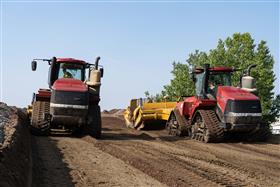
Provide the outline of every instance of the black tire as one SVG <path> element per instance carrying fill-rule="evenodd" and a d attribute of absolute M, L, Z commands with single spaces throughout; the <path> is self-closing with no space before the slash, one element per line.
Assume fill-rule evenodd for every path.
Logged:
<path fill-rule="evenodd" d="M 102 126 L 101 119 L 100 106 L 96 105 L 97 106 L 90 106 L 88 114 L 88 122 L 85 128 L 86 133 L 93 137 L 97 139 L 100 139 L 101 137 Z"/>

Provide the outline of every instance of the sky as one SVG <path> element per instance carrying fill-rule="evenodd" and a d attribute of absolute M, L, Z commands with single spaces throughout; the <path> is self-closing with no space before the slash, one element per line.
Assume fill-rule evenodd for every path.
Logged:
<path fill-rule="evenodd" d="M 5 102 L 10 105 L 24 107 L 30 104 L 33 92 L 37 92 L 38 88 L 48 88 L 48 64 L 43 62 L 37 63 L 37 72 L 32 72 L 30 64 L 33 58 L 70 57 L 84 60 L 88 62 L 93 62 L 97 56 L 101 56 L 100 62 L 104 67 L 104 76 L 101 89 L 101 109 L 124 108 L 129 104 L 129 99 L 144 97 L 144 92 L 148 91 L 153 95 L 160 92 L 164 85 L 168 84 L 171 78 L 172 62 L 177 61 L 185 63 L 188 55 L 196 50 L 207 51 L 216 47 L 219 39 L 223 39 L 237 32 L 249 32 L 255 40 L 255 44 L 265 40 L 276 62 L 274 69 L 277 77 L 274 92 L 280 95 L 279 32 L 279 1 L 233 1 L 229 2 L 217 1 L 176 1 L 161 2 L 135 1 L 120 1 L 116 2 L 110 1 L 85 1 L 81 2 L 61 1 L 1 1 L 1 62 L 0 71 L 1 101 Z"/>

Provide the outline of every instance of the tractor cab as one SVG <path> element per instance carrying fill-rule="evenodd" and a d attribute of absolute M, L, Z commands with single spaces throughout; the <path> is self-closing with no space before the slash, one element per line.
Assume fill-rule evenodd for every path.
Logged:
<path fill-rule="evenodd" d="M 49 69 L 48 83 L 50 88 L 53 86 L 54 82 L 58 79 L 65 78 L 69 78 L 78 80 L 83 81 L 85 80 L 85 72 L 86 68 L 88 68 L 93 64 L 89 64 L 84 61 L 71 58 L 58 58 L 54 57 L 51 59 L 34 59 L 32 62 L 32 70 L 35 71 L 37 67 L 37 61 L 39 60 L 43 61 L 47 61 L 50 66 Z"/>
<path fill-rule="evenodd" d="M 68 79 L 68 82 L 72 80 L 80 80 L 81 82 L 85 82 L 86 78 L 86 69 L 89 69 L 88 81 L 86 81 L 86 84 L 90 86 L 95 86 L 95 84 L 99 83 L 100 85 L 100 80 L 103 76 L 104 71 L 102 65 L 99 69 L 98 61 L 99 63 L 100 58 L 101 57 L 97 58 L 95 64 L 91 64 L 84 61 L 71 58 L 58 58 L 54 57 L 51 59 L 34 59 L 32 62 L 32 70 L 35 71 L 37 67 L 37 61 L 39 60 L 43 61 L 47 61 L 50 66 L 49 69 L 49 73 L 48 80 L 49 88 L 52 88 L 56 80 L 65 78 Z"/>
<path fill-rule="evenodd" d="M 218 86 L 231 86 L 231 77 L 233 70 L 232 68 L 211 68 L 210 69 L 209 64 L 206 64 L 204 68 L 196 68 L 194 72 L 193 73 L 193 78 L 195 82 L 196 95 L 203 98 L 215 99 L 216 97 Z"/>
<path fill-rule="evenodd" d="M 86 62 L 83 61 L 70 58 L 57 58 L 53 57 L 51 60 L 49 70 L 49 87 L 51 88 L 56 80 L 58 79 L 62 79 L 62 78 L 79 80 L 83 82 L 85 80 L 85 76 Z"/>
<path fill-rule="evenodd" d="M 209 98 L 210 97 L 213 96 L 215 98 L 216 98 L 217 90 L 218 86 L 231 86 L 231 73 L 226 72 L 212 71 L 209 73 L 208 86 L 207 93 Z"/>

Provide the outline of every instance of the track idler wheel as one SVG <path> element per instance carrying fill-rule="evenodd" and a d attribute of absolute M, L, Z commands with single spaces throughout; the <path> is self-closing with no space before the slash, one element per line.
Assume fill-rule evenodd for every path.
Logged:
<path fill-rule="evenodd" d="M 187 131 L 186 127 L 184 127 L 181 125 L 179 123 L 174 113 L 172 115 L 171 113 L 170 119 L 168 121 L 166 125 L 167 131 L 168 129 L 168 134 L 174 136 L 184 136 L 188 135 L 188 131 Z"/>

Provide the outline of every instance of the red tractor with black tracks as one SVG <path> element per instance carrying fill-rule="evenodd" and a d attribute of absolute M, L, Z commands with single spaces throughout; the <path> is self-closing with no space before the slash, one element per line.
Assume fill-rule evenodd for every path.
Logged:
<path fill-rule="evenodd" d="M 174 110 L 173 110 L 167 123 L 167 128 L 170 135 L 189 136 L 193 139 L 205 142 L 222 142 L 227 137 L 237 137 L 243 139 L 257 141 L 264 141 L 270 133 L 269 125 L 262 121 L 262 112 L 260 100 L 256 95 L 255 80 L 250 75 L 251 68 L 255 68 L 255 65 L 250 65 L 247 70 L 247 73 L 243 74 L 240 79 L 240 85 L 237 87 L 232 86 L 231 81 L 232 74 L 236 71 L 241 71 L 233 68 L 213 67 L 206 63 L 203 68 L 195 68 L 192 73 L 195 84 L 196 94 L 195 96 L 185 98 L 183 102 L 178 102 Z"/>
<path fill-rule="evenodd" d="M 75 131 L 83 132 L 97 138 L 101 138 L 101 116 L 99 103 L 100 99 L 100 93 L 101 79 L 103 76 L 103 67 L 99 66 L 100 57 L 97 57 L 95 64 L 88 63 L 84 61 L 71 58 L 58 58 L 54 57 L 51 59 L 34 59 L 32 62 L 32 70 L 35 71 L 37 66 L 37 61 L 46 61 L 50 65 L 49 70 L 49 75 L 48 79 L 49 89 L 39 89 L 38 93 L 34 93 L 30 113 L 30 128 L 32 133 L 36 135 L 48 135 L 52 130 L 77 132 Z M 88 77 L 86 77 L 87 71 L 88 73 Z"/>

